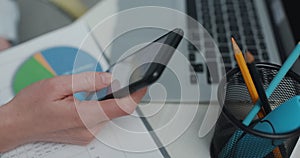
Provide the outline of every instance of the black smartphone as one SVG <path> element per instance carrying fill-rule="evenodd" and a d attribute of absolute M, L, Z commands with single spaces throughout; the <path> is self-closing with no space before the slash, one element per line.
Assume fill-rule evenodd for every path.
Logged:
<path fill-rule="evenodd" d="M 96 99 L 100 101 L 103 100 L 115 98 L 121 98 L 127 96 L 132 93 L 142 88 L 150 85 L 159 79 L 165 68 L 175 51 L 183 37 L 183 29 L 176 28 L 155 40 L 149 44 L 129 55 L 117 61 L 115 64 L 111 65 L 107 72 L 112 73 L 112 84 L 108 87 L 104 89 L 88 95 L 87 100 L 91 100 Z"/>

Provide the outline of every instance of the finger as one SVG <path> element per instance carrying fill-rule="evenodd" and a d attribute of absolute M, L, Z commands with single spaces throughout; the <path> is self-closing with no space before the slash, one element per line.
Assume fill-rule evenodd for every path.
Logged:
<path fill-rule="evenodd" d="M 98 90 L 108 86 L 111 82 L 111 75 L 110 73 L 102 72 L 88 72 L 86 73 L 79 74 L 77 75 L 73 75 L 73 84 L 72 89 L 73 87 L 73 92 L 77 92 L 84 91 L 90 92 Z"/>
<path fill-rule="evenodd" d="M 134 112 L 138 104 L 144 96 L 147 90 L 147 88 L 144 88 L 126 97 L 119 99 L 115 99 L 107 100 L 103 101 L 107 103 L 108 104 L 103 103 L 101 104 L 104 111 L 108 118 L 111 119 L 123 116 L 130 114 Z"/>
<path fill-rule="evenodd" d="M 86 128 L 92 127 L 97 124 L 103 122 L 108 121 L 109 119 L 105 113 L 105 112 L 101 105 L 102 104 L 95 100 L 96 101 L 82 101 L 75 105 L 77 112 L 77 127 L 88 127 Z"/>
<path fill-rule="evenodd" d="M 68 75 L 60 76 L 50 79 L 50 84 L 51 82 L 52 87 L 54 87 L 56 92 L 58 91 L 62 92 L 60 94 L 65 96 L 73 94 L 77 92 L 81 92 L 85 91 L 86 92 L 90 92 L 95 91 L 101 89 L 110 85 L 111 79 L 111 75 L 110 73 L 100 72 L 86 72 L 82 73 L 73 75 Z"/>
<path fill-rule="evenodd" d="M 99 101 L 83 101 L 76 105 L 77 111 L 82 122 L 82 125 L 90 127 L 90 126 L 94 126 L 96 124 L 115 118 L 130 114 L 134 111 L 136 107 L 145 94 L 147 89 L 148 88 L 144 88 L 126 97 L 119 99 L 111 99 L 98 102 Z"/>

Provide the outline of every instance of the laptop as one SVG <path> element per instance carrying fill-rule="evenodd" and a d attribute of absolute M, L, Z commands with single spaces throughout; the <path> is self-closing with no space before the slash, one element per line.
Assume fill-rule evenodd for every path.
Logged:
<path fill-rule="evenodd" d="M 150 87 L 147 95 L 143 101 L 189 102 L 196 102 L 205 103 L 217 101 L 216 93 L 219 82 L 226 72 L 237 66 L 236 65 L 230 40 L 233 36 L 243 51 L 248 50 L 255 56 L 257 62 L 270 62 L 276 64 L 281 64 L 295 46 L 294 31 L 289 25 L 290 18 L 289 9 L 285 9 L 287 3 L 292 3 L 292 0 L 288 1 L 276 0 L 188 0 L 184 1 L 176 0 L 169 0 L 163 1 L 155 0 L 150 2 L 142 0 L 120 1 L 107 1 L 104 3 L 115 3 L 106 6 L 106 8 L 114 6 L 114 12 L 127 11 L 138 7 L 149 6 L 167 7 L 179 11 L 188 15 L 201 24 L 195 28 L 195 25 L 190 25 L 187 19 L 185 23 L 186 27 L 184 30 L 189 40 L 183 40 L 177 50 L 185 57 L 187 61 L 183 62 L 182 56 L 173 56 L 166 70 L 157 83 Z M 102 45 L 105 36 L 94 34 L 96 39 L 104 50 L 111 64 L 117 61 L 127 51 L 141 44 L 149 42 L 163 34 L 166 30 L 153 27 L 141 27 L 129 31 L 114 39 L 109 46 Z M 132 19 L 128 18 L 120 19 L 116 20 L 111 32 L 118 32 L 120 28 L 124 26 L 128 20 L 133 20 L 138 17 L 148 16 L 146 15 L 133 15 Z M 207 42 L 201 34 L 204 27 L 214 44 Z M 164 23 L 166 19 L 162 17 L 154 19 L 146 19 L 150 23 Z M 176 16 L 167 18 L 168 22 L 177 27 L 176 20 Z M 294 68 L 296 72 L 300 73 L 298 62 Z M 208 51 L 211 46 L 216 50 Z M 214 57 L 213 62 L 207 59 Z M 195 31 L 199 28 L 199 32 Z"/>

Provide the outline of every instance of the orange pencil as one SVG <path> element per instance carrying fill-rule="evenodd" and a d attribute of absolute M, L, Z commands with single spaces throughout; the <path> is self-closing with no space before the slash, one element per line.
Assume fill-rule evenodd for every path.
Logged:
<path fill-rule="evenodd" d="M 233 37 L 231 38 L 234 54 L 235 58 L 238 65 L 242 74 L 244 80 L 249 92 L 251 98 L 253 103 L 255 103 L 257 102 L 259 98 L 258 93 L 256 89 L 253 81 L 248 68 L 242 52 L 236 42 L 234 38 Z M 259 118 L 263 118 L 264 116 L 264 112 L 261 110 L 258 114 Z"/>

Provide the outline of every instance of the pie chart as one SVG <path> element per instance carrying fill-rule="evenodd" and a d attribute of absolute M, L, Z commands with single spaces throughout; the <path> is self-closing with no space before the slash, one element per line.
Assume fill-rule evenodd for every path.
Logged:
<path fill-rule="evenodd" d="M 34 55 L 25 60 L 23 64 L 19 68 L 16 72 L 14 77 L 13 84 L 13 90 L 16 95 L 19 91 L 33 83 L 38 81 L 56 76 L 64 75 L 82 73 L 80 72 L 94 71 L 101 72 L 102 68 L 96 59 L 87 53 L 83 51 L 73 47 L 63 46 L 58 47 L 54 47 L 50 48 L 34 53 Z M 85 92 L 75 94 L 75 97 L 80 100 L 85 99 Z"/>

